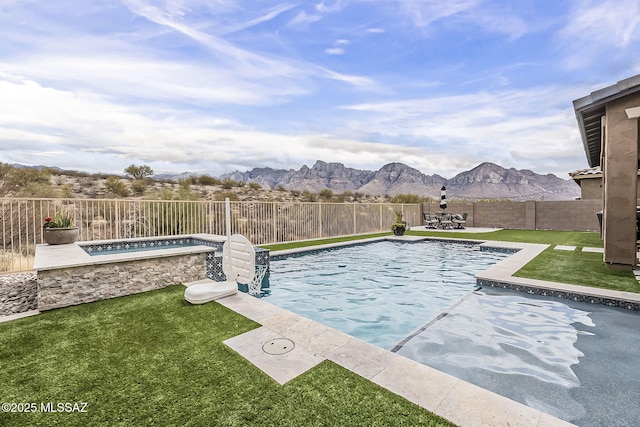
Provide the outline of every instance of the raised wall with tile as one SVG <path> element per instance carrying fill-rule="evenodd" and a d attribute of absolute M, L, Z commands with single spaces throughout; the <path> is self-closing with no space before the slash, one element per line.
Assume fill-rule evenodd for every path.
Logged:
<path fill-rule="evenodd" d="M 96 264 L 38 271 L 37 285 L 38 289 L 38 309 L 42 311 L 127 295 L 162 288 L 176 283 L 200 280 L 205 277 L 205 255 L 200 254 L 184 254 L 162 257 L 101 264 Z"/>

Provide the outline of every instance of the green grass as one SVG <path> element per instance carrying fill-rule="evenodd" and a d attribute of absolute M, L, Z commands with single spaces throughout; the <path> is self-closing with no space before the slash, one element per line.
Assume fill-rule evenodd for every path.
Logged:
<path fill-rule="evenodd" d="M 606 266 L 603 261 L 601 253 L 591 253 L 579 251 L 568 251 L 556 250 L 550 247 L 518 271 L 515 276 L 600 288 L 623 291 L 640 293 L 640 284 L 635 278 L 632 272 L 612 269 Z"/>
<path fill-rule="evenodd" d="M 413 235 L 423 235 L 430 236 L 518 242 L 547 244 L 551 246 L 517 272 L 514 276 L 593 287 L 640 293 L 640 286 L 631 271 L 622 271 L 608 268 L 604 262 L 600 253 L 582 252 L 582 247 L 603 247 L 603 243 L 598 233 L 594 232 L 537 230 L 512 230 L 506 229 L 485 233 L 435 232 L 409 231 Z M 576 246 L 576 251 L 563 251 L 552 249 L 556 245 Z"/>
<path fill-rule="evenodd" d="M 594 232 L 572 231 L 536 230 L 526 230 L 504 229 L 491 232 L 478 233 L 430 231 L 415 231 L 411 230 L 406 234 L 423 236 L 446 237 L 451 237 L 467 239 L 488 240 L 533 243 L 563 245 L 570 245 L 584 247 L 603 247 L 603 243 L 599 236 L 599 233 Z"/>
<path fill-rule="evenodd" d="M 183 300 L 184 287 L 179 285 L 151 292 L 60 309 L 0 325 L 0 402 L 54 402 L 88 402 L 87 413 L 0 413 L 0 426 L 42 425 L 53 426 L 135 425 L 236 426 L 383 426 L 398 425 L 451 426 L 448 422 L 328 360 L 282 386 L 224 345 L 221 341 L 258 327 L 255 323 L 216 303 L 192 306 Z"/>

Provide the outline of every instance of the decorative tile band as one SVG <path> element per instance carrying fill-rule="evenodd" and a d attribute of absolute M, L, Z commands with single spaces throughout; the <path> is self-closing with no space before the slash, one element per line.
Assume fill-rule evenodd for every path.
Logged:
<path fill-rule="evenodd" d="M 501 253 L 512 254 L 516 253 L 521 250 L 518 248 L 495 247 L 492 246 L 481 246 L 480 249 L 482 251 L 488 251 Z"/>
<path fill-rule="evenodd" d="M 493 287 L 513 290 L 533 295 L 548 296 L 571 300 L 581 302 L 604 305 L 636 311 L 640 311 L 640 303 L 636 302 L 595 296 L 576 293 L 564 291 L 527 286 L 501 282 L 484 279 L 477 279 L 477 285 L 484 287 Z"/>
<path fill-rule="evenodd" d="M 94 244 L 80 245 L 83 250 L 90 254 L 94 255 L 98 253 L 102 254 L 115 253 L 121 251 L 134 251 L 138 249 L 149 249 L 153 248 L 162 249 L 189 246 L 209 246 L 214 248 L 218 251 L 222 250 L 223 242 L 216 242 L 203 239 L 188 237 L 173 238 L 169 237 L 163 238 L 155 238 L 139 240 L 124 240 L 98 244 Z"/>
<path fill-rule="evenodd" d="M 209 252 L 205 254 L 205 276 L 210 279 L 216 281 L 226 281 L 226 276 L 222 267 L 222 255 L 214 252 Z M 264 277 L 268 277 L 270 270 L 270 251 L 262 248 L 255 248 L 255 262 L 256 266 L 267 266 L 267 272 Z M 263 278 L 263 284 L 266 282 Z"/>

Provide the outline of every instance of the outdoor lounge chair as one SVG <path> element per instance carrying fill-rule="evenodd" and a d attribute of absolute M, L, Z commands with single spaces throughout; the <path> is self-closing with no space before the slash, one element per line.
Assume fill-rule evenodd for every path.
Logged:
<path fill-rule="evenodd" d="M 458 214 L 453 216 L 452 221 L 452 222 L 455 226 L 455 228 L 462 229 L 464 229 L 466 225 L 466 220 L 468 216 L 468 212 L 467 214 L 466 212 L 461 215 Z"/>
<path fill-rule="evenodd" d="M 433 217 L 432 217 L 430 213 L 423 213 L 424 223 L 424 225 L 428 228 L 436 228 L 439 222 L 437 218 Z"/>
<path fill-rule="evenodd" d="M 187 284 L 187 288 L 184 294 L 185 300 L 192 304 L 203 304 L 216 299 L 235 294 L 238 290 L 238 282 L 249 285 L 250 290 L 257 285 L 259 289 L 261 280 L 264 275 L 264 271 L 260 271 L 260 274 L 256 275 L 255 256 L 255 250 L 249 241 L 243 236 L 239 234 L 233 234 L 224 244 L 222 265 L 227 281 L 220 282 L 209 279 L 205 279 Z"/>

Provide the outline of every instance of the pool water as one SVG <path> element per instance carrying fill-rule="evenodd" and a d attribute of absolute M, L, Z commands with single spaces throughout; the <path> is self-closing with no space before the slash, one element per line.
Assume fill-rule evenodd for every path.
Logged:
<path fill-rule="evenodd" d="M 270 290 L 263 296 L 267 301 L 434 368 L 582 427 L 640 425 L 640 412 L 637 401 L 640 394 L 640 378 L 637 374 L 640 349 L 640 313 L 633 311 L 493 288 L 477 289 L 474 275 L 509 255 L 480 249 L 477 245 L 435 242 L 410 243 L 382 242 L 271 260 Z"/>
<path fill-rule="evenodd" d="M 623 309 L 540 296 L 528 296 L 511 290 L 485 288 L 469 295 L 447 315 L 407 341 L 397 353 L 492 391 L 583 427 L 640 425 L 640 413 L 637 402 L 640 392 L 640 378 L 636 375 L 640 350 L 640 315 L 636 312 Z"/>
<path fill-rule="evenodd" d="M 425 323 L 434 318 L 474 289 L 476 282 L 474 275 L 505 258 L 508 254 L 481 250 L 478 244 L 457 244 L 446 242 L 419 242 L 411 243 L 385 241 L 364 245 L 359 245 L 287 258 L 272 258 L 268 293 L 264 296 L 269 302 L 332 327 L 386 349 L 391 349 L 405 337 Z"/>

